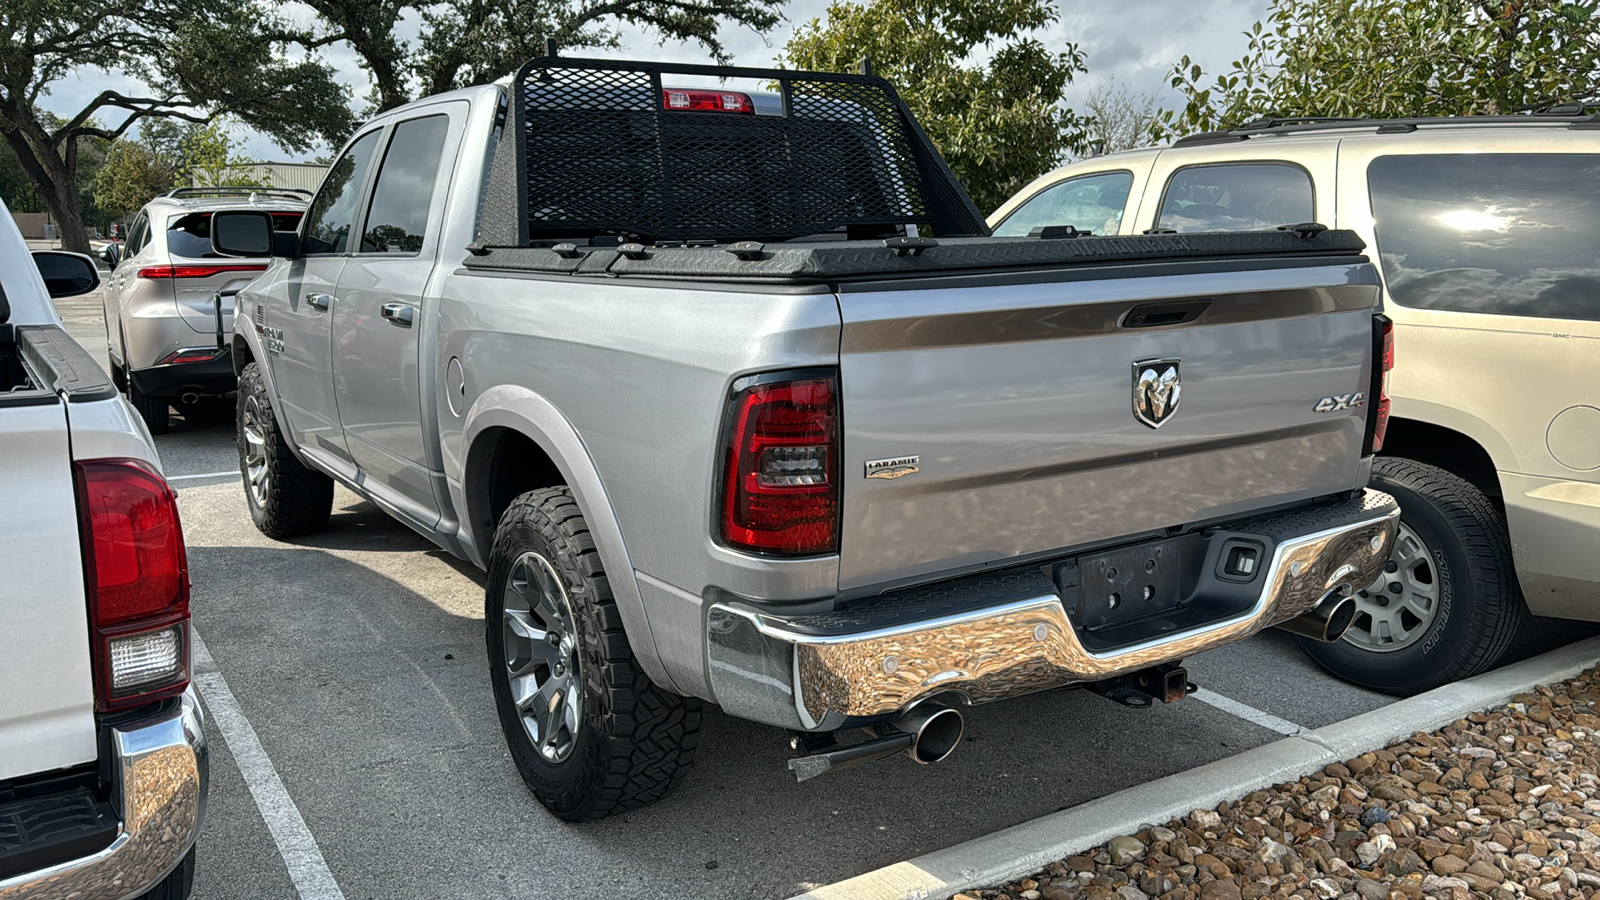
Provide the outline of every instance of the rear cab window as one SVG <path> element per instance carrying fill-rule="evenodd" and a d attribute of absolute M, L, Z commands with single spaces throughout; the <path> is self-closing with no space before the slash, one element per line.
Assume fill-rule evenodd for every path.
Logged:
<path fill-rule="evenodd" d="M 1285 162 L 1242 162 L 1194 165 L 1179 169 L 1167 182 L 1155 228 L 1178 232 L 1227 232 L 1269 230 L 1281 226 L 1315 221 L 1314 191 L 1309 173 L 1298 165 Z"/>
<path fill-rule="evenodd" d="M 1498 315 L 1600 321 L 1600 154 L 1522 153 L 1382 155 L 1368 165 L 1368 182 L 1378 251 L 1391 300 L 1404 307 Z"/>
<path fill-rule="evenodd" d="M 1133 173 L 1124 170 L 1075 177 L 1050 186 L 1027 200 L 994 229 L 995 236 L 1009 237 L 1026 236 L 1035 228 L 1047 226 L 1067 226 L 1101 235 L 1118 234 L 1133 182 Z"/>

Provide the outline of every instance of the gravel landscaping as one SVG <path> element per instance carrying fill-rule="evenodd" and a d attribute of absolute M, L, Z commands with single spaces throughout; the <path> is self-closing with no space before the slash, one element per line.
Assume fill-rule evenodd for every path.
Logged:
<path fill-rule="evenodd" d="M 1320 773 L 1120 838 L 999 888 L 956 894 L 958 900 L 1241 900 L 1290 896 L 1307 900 L 1402 900 L 1485 897 L 1534 900 L 1600 896 L 1600 668 L 1592 668 L 1572 680 L 1516 696 L 1511 703 L 1323 769 Z"/>

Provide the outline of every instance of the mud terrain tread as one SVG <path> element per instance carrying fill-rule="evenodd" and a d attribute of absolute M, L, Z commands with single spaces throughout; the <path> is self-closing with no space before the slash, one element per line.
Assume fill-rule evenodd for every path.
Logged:
<path fill-rule="evenodd" d="M 551 560 L 568 582 L 574 617 L 580 622 L 586 705 L 598 705 L 599 716 L 585 708 L 586 731 L 597 740 L 597 753 L 581 760 L 577 753 L 561 765 L 594 764 L 594 770 L 582 773 L 562 790 L 553 791 L 525 769 L 526 754 L 517 754 L 515 740 L 522 735 L 520 722 L 501 719 L 525 780 L 543 803 L 564 820 L 575 821 L 598 819 L 654 803 L 676 788 L 689 773 L 700 736 L 703 709 L 699 701 L 666 692 L 655 685 L 636 662 L 592 537 L 569 488 L 557 487 L 528 492 L 514 500 L 500 521 L 491 558 L 490 590 L 503 582 L 508 567 L 527 547 L 516 536 L 520 525 L 540 535 L 557 557 Z M 498 628 L 492 617 L 486 617 L 486 627 Z M 491 653 L 490 667 L 499 665 Z"/>
<path fill-rule="evenodd" d="M 268 467 L 271 471 L 271 482 L 265 507 L 256 507 L 246 483 L 246 500 L 257 528 L 269 537 L 281 539 L 314 533 L 326 527 L 332 512 L 334 484 L 329 476 L 306 467 L 293 455 L 272 410 L 258 363 L 246 364 L 239 377 L 238 404 L 236 411 L 236 439 L 239 444 L 241 476 L 249 478 L 245 472 L 242 417 L 245 397 L 254 394 L 268 413 L 268 419 L 263 425 Z"/>

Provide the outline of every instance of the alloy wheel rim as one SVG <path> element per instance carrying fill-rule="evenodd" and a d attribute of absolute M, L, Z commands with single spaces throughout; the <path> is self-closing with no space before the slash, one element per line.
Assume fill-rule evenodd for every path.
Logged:
<path fill-rule="evenodd" d="M 1399 525 L 1393 548 L 1381 574 L 1355 597 L 1358 612 L 1344 636 L 1345 640 L 1365 650 L 1376 652 L 1395 652 L 1412 646 L 1427 634 L 1438 615 L 1442 589 L 1434 554 L 1426 542 L 1402 520 Z"/>
<path fill-rule="evenodd" d="M 244 473 L 251 498 L 258 507 L 265 507 L 271 484 L 271 476 L 265 453 L 265 430 L 259 400 L 254 396 L 245 398 L 242 417 L 242 429 L 243 444 L 241 452 Z"/>
<path fill-rule="evenodd" d="M 582 717 L 582 691 L 578 668 L 576 628 L 569 596 L 563 582 L 549 561 L 538 553 L 526 552 L 511 565 L 503 597 L 503 663 L 509 683 L 511 698 L 522 726 L 540 755 L 548 762 L 560 763 L 573 752 Z"/>

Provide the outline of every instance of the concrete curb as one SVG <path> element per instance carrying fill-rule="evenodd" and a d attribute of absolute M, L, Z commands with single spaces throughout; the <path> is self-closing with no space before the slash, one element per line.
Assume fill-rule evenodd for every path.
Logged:
<path fill-rule="evenodd" d="M 999 884 L 1041 869 L 1047 864 L 1154 823 L 1162 823 L 1257 790 L 1305 776 L 1330 763 L 1349 759 L 1420 731 L 1430 731 L 1470 714 L 1502 703 L 1536 685 L 1566 680 L 1600 661 L 1600 639 L 1592 638 L 1320 728 L 1255 748 L 1232 757 L 1137 786 L 967 842 L 808 891 L 792 900 L 943 900 L 962 890 Z"/>

